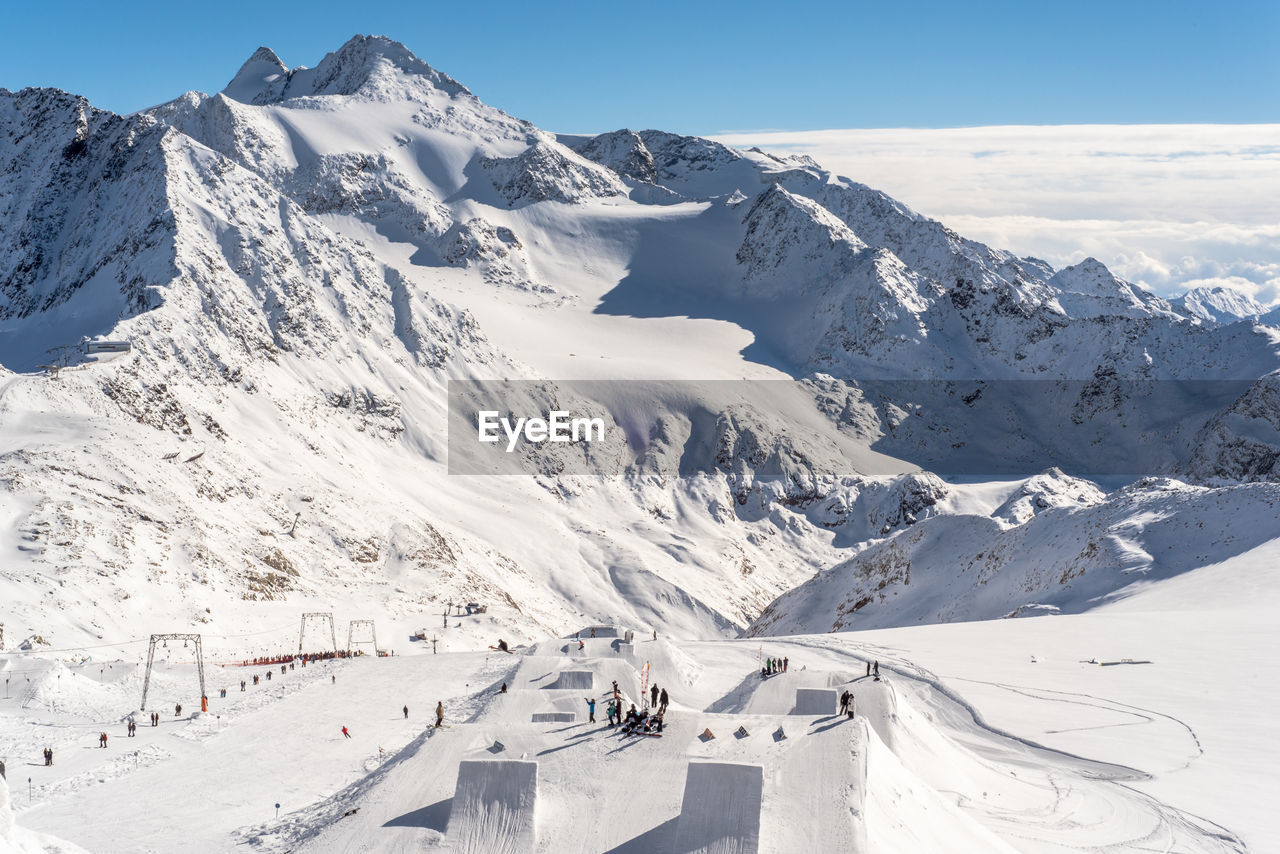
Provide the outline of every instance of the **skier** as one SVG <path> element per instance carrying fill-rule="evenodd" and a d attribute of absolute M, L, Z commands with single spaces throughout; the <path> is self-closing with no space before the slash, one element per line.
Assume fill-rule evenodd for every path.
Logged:
<path fill-rule="evenodd" d="M 655 684 L 651 688 L 650 693 L 651 697 L 651 701 L 650 705 L 655 706 L 657 705 L 659 693 L 659 687 Z"/>
<path fill-rule="evenodd" d="M 403 708 L 403 714 L 405 719 L 407 720 L 408 715 L 409 711 L 407 706 L 406 704 Z"/>
<path fill-rule="evenodd" d="M 657 638 L 656 633 L 656 628 L 653 632 L 653 639 L 655 642 Z"/>
<path fill-rule="evenodd" d="M 659 706 L 660 714 L 664 714 L 667 709 L 669 701 L 668 691 L 664 688 L 660 691 Z"/>
<path fill-rule="evenodd" d="M 589 715 L 589 723 L 596 723 L 595 714 L 596 700 L 589 698 L 584 698 L 584 701 L 587 703 Z"/>
<path fill-rule="evenodd" d="M 878 681 L 880 676 L 879 669 L 879 664 L 877 659 L 873 664 L 872 671 L 874 676 Z"/>
<path fill-rule="evenodd" d="M 444 716 L 444 709 L 442 701 L 438 701 L 436 708 L 436 720 L 435 727 L 439 728 L 443 726 Z"/>
<path fill-rule="evenodd" d="M 347 727 L 345 725 L 340 729 L 344 737 L 350 739 L 351 737 Z"/>
<path fill-rule="evenodd" d="M 128 737 L 134 737 L 136 730 L 136 725 L 135 721 L 131 718 L 128 722 L 127 727 L 127 733 Z"/>

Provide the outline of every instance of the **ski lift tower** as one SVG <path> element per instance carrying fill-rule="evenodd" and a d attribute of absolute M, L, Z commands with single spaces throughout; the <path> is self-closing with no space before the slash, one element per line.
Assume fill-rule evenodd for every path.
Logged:
<path fill-rule="evenodd" d="M 376 657 L 378 650 L 376 639 L 376 631 L 373 620 L 365 619 L 358 619 L 349 621 L 347 649 L 348 654 L 352 653 L 354 648 L 352 644 L 372 642 Z M 353 640 L 357 628 L 367 628 L 371 638 L 367 640 Z"/>
<path fill-rule="evenodd" d="M 302 615 L 300 630 L 298 651 L 302 654 L 306 629 L 309 622 L 315 621 L 322 622 L 327 622 L 330 630 L 331 645 L 334 653 L 338 652 L 333 616 L 332 612 L 307 612 Z"/>
<path fill-rule="evenodd" d="M 189 648 L 189 644 L 194 644 L 194 651 L 199 681 L 200 693 L 202 700 L 207 696 L 206 691 L 203 663 L 201 634 L 170 633 L 172 634 L 151 634 L 140 710 L 146 710 L 149 682 L 152 674 L 155 651 L 159 642 L 166 648 L 168 640 L 182 641 L 185 648 Z"/>

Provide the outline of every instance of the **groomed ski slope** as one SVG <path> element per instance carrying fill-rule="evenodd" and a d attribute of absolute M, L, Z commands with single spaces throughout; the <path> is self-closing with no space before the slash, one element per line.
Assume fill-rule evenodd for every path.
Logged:
<path fill-rule="evenodd" d="M 1271 807 L 1279 750 L 1275 664 L 1246 652 L 1274 648 L 1277 632 L 1268 607 L 1280 586 L 1270 571 L 1280 551 L 1270 544 L 1227 563 L 1168 579 L 1088 614 L 760 640 L 675 643 L 638 635 L 633 657 L 672 698 L 663 738 L 620 738 L 603 723 L 587 724 L 583 690 L 549 688 L 564 671 L 591 671 L 598 699 L 616 678 L 627 702 L 640 701 L 637 664 L 619 658 L 613 638 L 547 640 L 506 654 L 487 652 L 366 658 L 299 668 L 240 694 L 237 668 L 211 668 L 211 714 L 175 718 L 162 706 L 162 726 L 125 739 L 123 718 L 137 702 L 136 685 L 104 683 L 71 669 L 48 668 L 34 703 L 23 709 L 20 691 L 0 703 L 0 745 L 11 779 L 33 777 L 33 805 L 16 785 L 12 797 L 18 825 L 95 851 L 449 851 L 451 810 L 463 760 L 536 761 L 535 851 L 676 851 L 689 763 L 710 761 L 764 768 L 758 851 L 1272 851 L 1280 826 Z M 837 688 L 854 693 L 856 719 L 792 714 L 798 688 Z M 193 674 L 175 666 L 159 682 L 165 704 Z M 761 680 L 757 655 L 789 657 L 790 671 Z M 574 712 L 575 722 L 532 723 L 533 713 Z M 36 660 L 5 655 L 6 668 L 35 670 Z M 444 700 L 447 728 L 432 729 L 435 701 Z M 38 762 L 45 742 L 56 746 L 53 769 Z M 864 676 L 868 660 L 881 662 L 882 682 Z M 102 729 L 112 737 L 107 751 L 95 747 Z"/>

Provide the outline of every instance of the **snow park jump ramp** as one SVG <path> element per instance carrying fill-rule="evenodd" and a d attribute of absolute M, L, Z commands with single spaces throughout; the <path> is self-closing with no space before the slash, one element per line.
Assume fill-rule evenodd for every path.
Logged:
<path fill-rule="evenodd" d="M 537 798 L 538 762 L 511 760 L 465 760 L 459 763 L 456 791 L 451 808 L 446 837 L 446 849 L 457 854 L 521 854 L 535 850 L 537 841 L 534 813 Z"/>
<path fill-rule="evenodd" d="M 832 715 L 838 712 L 838 696 L 836 690 L 829 689 L 797 688 L 795 692 L 795 704 L 792 714 L 799 715 Z"/>
<path fill-rule="evenodd" d="M 674 854 L 758 854 L 760 841 L 760 816 L 763 797 L 763 769 L 762 765 L 719 762 L 693 762 L 688 765 L 683 801 L 678 822 Z"/>
<path fill-rule="evenodd" d="M 547 689 L 564 690 L 578 690 L 591 691 L 594 687 L 594 675 L 592 671 L 577 670 L 573 671 L 568 670 L 560 672 L 556 680 L 546 686 Z"/>

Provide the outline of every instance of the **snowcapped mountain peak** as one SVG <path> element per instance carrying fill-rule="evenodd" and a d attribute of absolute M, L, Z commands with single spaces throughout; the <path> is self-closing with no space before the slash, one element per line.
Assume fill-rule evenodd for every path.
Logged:
<path fill-rule="evenodd" d="M 1189 316 L 1213 323 L 1229 323 L 1263 314 L 1267 308 L 1239 289 L 1224 285 L 1194 287 L 1172 302 Z"/>
<path fill-rule="evenodd" d="M 1091 256 L 1078 263 L 1062 269 L 1049 280 L 1049 284 L 1060 291 L 1058 302 L 1068 315 L 1077 318 L 1105 315 L 1127 316 L 1155 314 L 1174 315 L 1172 308 L 1168 303 L 1140 287 L 1118 278 L 1101 262 Z"/>
<path fill-rule="evenodd" d="M 288 81 L 289 69 L 273 50 L 261 45 L 245 62 L 236 74 L 223 90 L 223 94 L 237 101 L 252 103 L 260 96 L 268 93 L 277 97 Z"/>
<path fill-rule="evenodd" d="M 436 90 L 450 96 L 470 95 L 470 91 L 450 77 L 438 71 L 417 57 L 403 44 L 383 36 L 355 35 L 336 51 L 327 54 L 315 68 L 298 67 L 290 70 L 271 49 L 260 46 L 223 91 L 224 95 L 245 103 L 263 105 L 297 98 L 327 96 L 358 96 L 375 101 L 408 100 L 422 95 L 424 90 Z"/>

